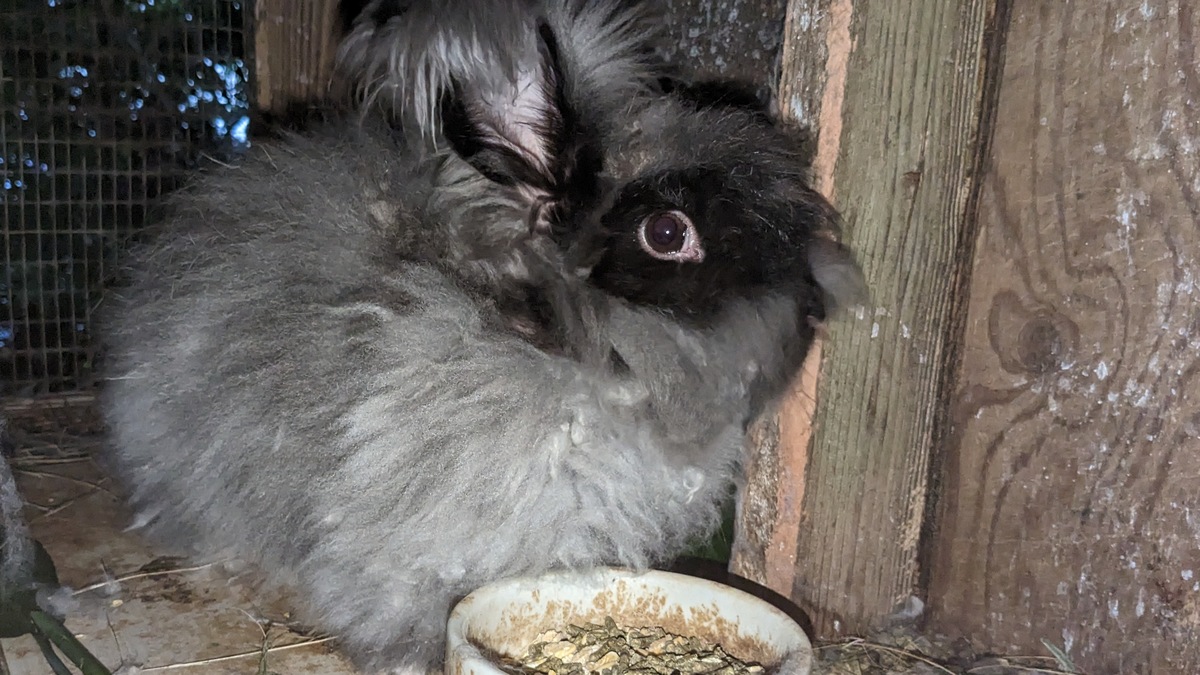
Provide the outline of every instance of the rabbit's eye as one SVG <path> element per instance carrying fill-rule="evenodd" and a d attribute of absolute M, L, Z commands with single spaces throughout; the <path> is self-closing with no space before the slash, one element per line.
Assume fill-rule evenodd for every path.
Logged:
<path fill-rule="evenodd" d="M 646 237 L 648 243 L 657 251 L 663 253 L 670 253 L 680 250 L 684 244 L 686 232 L 686 227 L 678 218 L 671 214 L 663 214 L 653 219 L 647 224 Z"/>
<path fill-rule="evenodd" d="M 686 215 L 677 211 L 671 211 L 654 214 L 644 220 L 639 232 L 639 242 L 644 250 L 655 258 L 683 262 L 698 262 L 703 260 L 704 252 L 694 225 Z"/>

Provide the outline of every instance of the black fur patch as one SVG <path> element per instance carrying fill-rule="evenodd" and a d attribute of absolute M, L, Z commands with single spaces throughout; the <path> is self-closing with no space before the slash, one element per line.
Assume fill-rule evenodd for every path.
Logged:
<path fill-rule="evenodd" d="M 659 82 L 663 91 L 674 96 L 685 103 L 698 110 L 717 108 L 735 108 L 766 116 L 768 112 L 767 102 L 763 100 L 756 88 L 747 83 L 733 80 L 709 80 L 690 82 L 674 78 L 664 77 Z"/>
<path fill-rule="evenodd" d="M 593 284 L 639 305 L 659 307 L 684 320 L 704 323 L 718 314 L 728 299 L 775 291 L 811 296 L 819 303 L 816 284 L 802 250 L 796 246 L 823 224 L 825 216 L 815 193 L 813 202 L 788 200 L 759 190 L 770 179 L 760 167 L 743 166 L 736 169 L 698 168 L 661 173 L 627 185 L 604 216 L 602 254 L 590 273 Z M 693 221 L 707 257 L 700 263 L 658 260 L 645 252 L 638 241 L 638 229 L 648 216 L 666 210 L 681 210 Z M 810 294 L 799 290 L 808 287 Z"/>
<path fill-rule="evenodd" d="M 619 376 L 625 376 L 631 373 L 631 368 L 623 357 L 614 348 L 610 350 L 609 357 L 610 366 L 613 373 Z"/>
<path fill-rule="evenodd" d="M 393 18 L 403 15 L 410 10 L 413 4 L 413 0 L 381 0 L 373 9 L 371 16 L 372 21 L 379 25 L 383 25 Z"/>
<path fill-rule="evenodd" d="M 411 9 L 414 0 L 380 0 L 368 16 L 369 20 L 377 26 L 381 26 L 394 17 L 402 15 Z M 349 32 L 362 15 L 372 0 L 341 0 L 338 4 L 339 16 L 341 27 L 343 33 Z"/>
<path fill-rule="evenodd" d="M 497 319 L 498 327 L 517 336 L 541 350 L 550 353 L 562 355 L 568 353 L 567 338 L 565 328 L 557 318 L 552 302 L 546 295 L 545 290 L 531 285 L 522 285 L 510 294 L 496 299 L 495 306 L 499 315 Z"/>

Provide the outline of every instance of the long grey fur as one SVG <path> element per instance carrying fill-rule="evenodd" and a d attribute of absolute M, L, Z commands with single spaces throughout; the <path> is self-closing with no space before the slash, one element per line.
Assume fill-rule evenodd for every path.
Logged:
<path fill-rule="evenodd" d="M 205 175 L 172 197 L 162 227 L 127 257 L 127 283 L 109 293 L 100 325 L 108 378 L 101 400 L 112 434 L 108 463 L 130 488 L 139 521 L 154 535 L 209 556 L 228 553 L 259 566 L 294 592 L 303 619 L 339 637 L 347 654 L 366 670 L 421 671 L 439 664 L 446 616 L 455 599 L 492 579 L 556 568 L 616 564 L 640 568 L 668 558 L 717 525 L 719 504 L 733 481 L 747 421 L 781 394 L 806 353 L 824 294 L 846 295 L 817 281 L 847 279 L 856 268 L 845 252 L 822 245 L 819 231 L 835 220 L 830 208 L 804 184 L 804 169 L 782 135 L 749 113 L 691 106 L 653 91 L 641 61 L 649 44 L 638 2 L 409 2 L 406 23 L 359 27 L 346 49 L 375 81 L 392 82 L 422 132 L 415 139 L 371 114 L 257 145 L 238 167 Z M 578 106 L 605 157 L 601 187 L 627 185 L 699 167 L 740 188 L 734 210 L 748 222 L 742 264 L 760 255 L 787 272 L 775 286 L 731 293 L 704 322 L 687 321 L 673 308 L 630 301 L 591 281 L 588 263 L 575 258 L 607 204 L 627 198 L 617 189 L 563 223 L 566 240 L 530 230 L 531 193 L 558 188 L 503 185 L 485 177 L 442 136 L 433 95 L 453 78 L 466 96 L 492 90 L 475 101 L 502 123 L 508 121 L 496 100 L 521 98 L 495 77 L 490 64 L 528 61 L 538 17 L 549 21 L 567 67 L 569 104 Z M 552 318 L 548 347 L 530 336 L 520 294 L 535 288 Z M 778 205 L 791 223 L 759 218 L 755 200 Z M 482 52 L 505 58 L 477 63 Z M 704 265 L 720 264 L 717 247 Z"/>

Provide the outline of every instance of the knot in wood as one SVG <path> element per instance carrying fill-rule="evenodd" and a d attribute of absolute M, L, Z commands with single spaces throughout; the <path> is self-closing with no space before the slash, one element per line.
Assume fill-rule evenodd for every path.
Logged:
<path fill-rule="evenodd" d="M 1017 340 L 1018 360 L 1028 372 L 1040 374 L 1060 369 L 1067 356 L 1073 349 L 1073 345 L 1069 345 L 1070 339 L 1060 328 L 1058 324 L 1051 316 L 1036 316 L 1022 326 Z"/>

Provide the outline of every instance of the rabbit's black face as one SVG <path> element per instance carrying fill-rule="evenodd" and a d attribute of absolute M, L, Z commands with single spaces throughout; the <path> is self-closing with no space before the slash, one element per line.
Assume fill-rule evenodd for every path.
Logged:
<path fill-rule="evenodd" d="M 453 81 L 441 104 L 443 132 L 459 156 L 524 205 L 531 234 L 548 237 L 560 246 L 567 266 L 586 275 L 596 288 L 636 304 L 652 306 L 701 322 L 720 313 L 730 299 L 756 297 L 769 292 L 794 297 L 807 314 L 823 319 L 822 293 L 813 269 L 813 242 L 837 220 L 832 207 L 805 182 L 805 168 L 795 139 L 776 126 L 758 103 L 737 88 L 687 85 L 650 87 L 618 105 L 591 105 L 603 96 L 584 87 L 589 79 L 569 70 L 579 57 L 564 58 L 553 28 L 540 21 L 524 67 L 513 79 Z"/>
<path fill-rule="evenodd" d="M 793 167 L 774 167 L 765 162 L 742 157 L 727 165 L 716 155 L 711 165 L 659 169 L 626 183 L 600 219 L 600 235 L 589 279 L 599 288 L 638 304 L 651 305 L 700 319 L 718 313 L 729 298 L 752 297 L 770 290 L 809 298 L 818 297 L 808 261 L 807 246 L 819 230 L 831 226 L 832 210 L 824 200 L 787 172 Z M 819 306 L 810 309 L 820 315 Z"/>
<path fill-rule="evenodd" d="M 798 140 L 776 127 L 765 113 L 736 98 L 730 101 L 716 90 L 712 97 L 672 94 L 647 103 L 623 136 L 607 144 L 602 195 L 590 208 L 567 216 L 563 241 L 581 267 L 590 269 L 591 284 L 636 304 L 660 307 L 682 317 L 700 320 L 717 315 L 730 298 L 752 298 L 767 292 L 795 296 L 806 312 L 822 318 L 821 295 L 811 268 L 810 244 L 825 230 L 834 228 L 837 215 L 825 199 L 806 185 Z"/>

